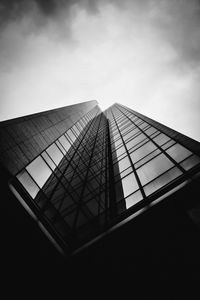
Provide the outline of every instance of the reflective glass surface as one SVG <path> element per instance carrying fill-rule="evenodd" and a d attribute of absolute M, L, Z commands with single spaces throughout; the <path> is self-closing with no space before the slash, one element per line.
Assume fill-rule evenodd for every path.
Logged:
<path fill-rule="evenodd" d="M 132 194 L 126 198 L 125 197 L 126 207 L 127 209 L 132 206 L 136 204 L 137 203 L 143 199 L 141 198 L 143 198 L 141 193 L 139 189 L 138 191 Z"/>
<path fill-rule="evenodd" d="M 47 152 L 52 159 L 56 165 L 58 165 L 63 157 L 64 156 L 63 154 L 57 146 L 56 144 L 52 144 L 49 148 L 46 149 Z"/>
<path fill-rule="evenodd" d="M 188 170 L 195 166 L 196 165 L 200 163 L 200 157 L 199 157 L 196 155 L 192 155 L 192 156 L 183 161 L 180 165 L 186 170 Z"/>
<path fill-rule="evenodd" d="M 131 158 L 133 163 L 137 162 L 139 160 L 150 153 L 156 149 L 156 146 L 150 141 L 148 142 L 130 154 Z"/>
<path fill-rule="evenodd" d="M 134 192 L 134 191 L 138 189 L 138 185 L 134 174 L 132 173 L 126 176 L 127 177 L 122 178 L 122 182 L 124 197 L 128 196 L 129 195 Z"/>
<path fill-rule="evenodd" d="M 124 153 L 125 153 L 125 149 L 123 145 L 121 148 L 120 146 L 120 148 L 116 150 L 117 157 L 118 157 Z"/>
<path fill-rule="evenodd" d="M 50 167 L 53 171 L 56 167 L 56 165 L 55 164 L 46 152 L 44 152 L 43 151 L 42 156 L 47 163 Z"/>
<path fill-rule="evenodd" d="M 32 198 L 36 198 L 35 197 L 39 191 L 39 188 L 30 176 L 24 169 L 23 171 L 18 174 L 17 177 L 17 178 L 21 183 L 27 191 L 31 196 Z"/>
<path fill-rule="evenodd" d="M 71 146 L 69 142 L 64 135 L 60 137 L 59 140 L 59 141 L 65 149 L 67 152 L 69 150 L 70 146 Z"/>
<path fill-rule="evenodd" d="M 146 137 L 142 132 L 141 134 L 140 134 L 126 144 L 128 150 L 135 146 L 140 142 L 144 140 Z"/>
<path fill-rule="evenodd" d="M 135 163 L 134 167 L 135 165 L 135 168 L 138 168 L 142 165 L 150 160 L 154 157 L 161 153 L 162 152 L 158 149 L 156 149 L 156 150 L 152 152 L 146 156 L 142 159 L 140 160 L 136 163 Z"/>
<path fill-rule="evenodd" d="M 176 144 L 174 145 L 167 150 L 166 151 L 176 162 L 180 162 L 181 161 L 192 154 L 191 151 L 190 151 L 181 145 L 180 144 Z"/>
<path fill-rule="evenodd" d="M 42 158 L 39 156 L 30 164 L 29 164 L 26 168 L 29 173 L 33 178 L 39 186 L 41 189 L 49 177 L 52 173 L 52 171 Z"/>
<path fill-rule="evenodd" d="M 148 195 L 159 189 L 177 177 L 181 175 L 182 175 L 182 173 L 177 167 L 173 168 L 168 171 L 151 182 L 145 186 L 144 185 L 144 190 L 146 194 L 147 195 Z"/>
<path fill-rule="evenodd" d="M 151 127 L 147 129 L 146 128 L 145 133 L 149 136 L 157 131 L 157 129 L 153 127 Z"/>
<path fill-rule="evenodd" d="M 70 128 L 66 133 L 66 134 L 70 139 L 73 143 L 76 139 L 76 137 Z"/>
<path fill-rule="evenodd" d="M 137 172 L 141 181 L 141 182 L 143 185 L 150 181 L 164 172 L 170 168 L 173 167 L 173 163 L 163 154 L 160 154 L 160 155 L 154 158 L 150 161 L 144 165 L 137 169 Z"/>
<path fill-rule="evenodd" d="M 169 140 L 171 139 L 166 135 L 162 133 L 159 134 L 159 135 L 154 138 L 154 141 L 159 145 L 161 145 L 165 143 Z"/>
<path fill-rule="evenodd" d="M 133 171 L 132 167 L 129 167 L 129 168 L 125 170 L 120 173 L 121 178 L 126 176 L 128 174 L 132 172 Z"/>
<path fill-rule="evenodd" d="M 118 162 L 119 166 L 119 168 L 120 172 L 121 172 L 131 166 L 130 162 L 128 157 L 126 157 L 124 158 Z"/>
<path fill-rule="evenodd" d="M 104 113 L 100 113 L 98 109 L 91 111 L 75 124 L 73 122 L 66 130 L 61 132 L 61 136 L 51 140 L 34 161 L 27 165 L 25 169 L 16 176 L 41 209 L 40 215 L 45 214 L 53 228 L 68 242 L 72 243 L 72 248 L 78 247 L 89 240 L 97 234 L 102 233 L 106 227 L 112 226 L 118 220 L 128 216 L 131 212 L 125 211 L 143 200 L 144 196 L 148 197 L 155 192 L 160 191 L 159 195 L 163 195 L 168 190 L 163 187 L 170 187 L 170 183 L 176 184 L 176 179 L 185 180 L 183 169 L 179 168 L 180 164 L 186 171 L 200 163 L 200 158 L 194 155 L 188 150 L 160 131 L 155 128 L 156 122 L 151 121 L 117 104 Z M 65 126 L 64 120 L 61 126 Z M 164 132 L 170 132 L 160 128 Z M 147 203 L 143 201 L 141 205 Z"/>

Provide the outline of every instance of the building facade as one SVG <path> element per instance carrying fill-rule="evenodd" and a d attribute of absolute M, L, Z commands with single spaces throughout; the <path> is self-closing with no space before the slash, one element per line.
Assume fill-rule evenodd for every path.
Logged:
<path fill-rule="evenodd" d="M 120 104 L 115 104 L 102 113 L 96 100 L 11 120 L 0 123 L 1 148 L 1 164 L 7 174 L 10 189 L 36 222 L 57 248 L 61 252 L 66 255 L 78 252 L 104 236 L 112 232 L 152 207 L 161 200 L 165 201 L 169 195 L 174 193 L 198 178 L 200 170 L 200 143 L 193 140 L 155 121 Z"/>

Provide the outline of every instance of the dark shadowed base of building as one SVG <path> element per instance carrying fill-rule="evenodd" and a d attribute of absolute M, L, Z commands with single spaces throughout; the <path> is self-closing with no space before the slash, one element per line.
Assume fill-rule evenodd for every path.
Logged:
<path fill-rule="evenodd" d="M 109 234 L 81 252 L 67 260 L 63 258 L 51 244 L 17 201 L 4 184 L 2 184 L 2 199 L 3 233 L 4 231 L 2 246 L 3 250 L 1 271 L 2 285 L 5 290 L 7 299 L 12 294 L 18 299 L 41 298 L 46 299 L 50 298 L 59 299 L 180 299 L 195 299 L 198 295 L 200 276 L 200 240 L 198 198 L 199 181 L 193 182 L 144 212 L 121 227 Z M 1 182 L 6 180 L 5 175 Z"/>

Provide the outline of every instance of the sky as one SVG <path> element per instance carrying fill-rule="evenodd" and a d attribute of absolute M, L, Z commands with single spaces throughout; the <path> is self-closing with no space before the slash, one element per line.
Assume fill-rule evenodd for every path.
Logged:
<path fill-rule="evenodd" d="M 0 121 L 38 112 L 95 99 L 103 110 L 116 102 L 127 106 L 195 139 L 200 141 L 200 17 L 200 1 L 194 0 L 91 0 L 0 0 Z"/>

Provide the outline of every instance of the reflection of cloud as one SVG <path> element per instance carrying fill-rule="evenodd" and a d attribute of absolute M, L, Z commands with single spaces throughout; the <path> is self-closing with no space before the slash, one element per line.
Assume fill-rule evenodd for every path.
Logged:
<path fill-rule="evenodd" d="M 131 107 L 193 137 L 199 139 L 197 115 L 200 109 L 198 98 L 199 92 L 200 24 L 200 7 L 198 1 L 174 0 L 153 1 L 148 0 L 102 1 L 77 0 L 65 1 L 60 0 L 4 1 L 0 0 L 0 13 L 2 17 L 0 39 L 0 59 L 1 119 L 11 118 L 21 115 L 92 99 L 97 99 L 105 107 L 116 101 Z"/>

